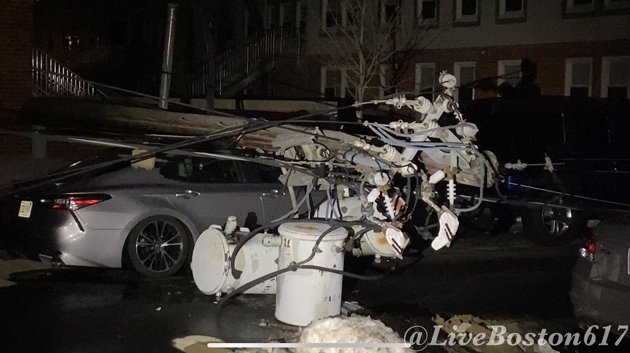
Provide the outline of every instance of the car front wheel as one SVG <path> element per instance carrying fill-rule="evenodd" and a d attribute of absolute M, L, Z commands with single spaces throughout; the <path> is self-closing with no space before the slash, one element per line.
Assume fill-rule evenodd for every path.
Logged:
<path fill-rule="evenodd" d="M 169 216 L 155 216 L 146 219 L 139 223 L 131 232 L 128 238 L 126 247 L 128 258 L 130 263 L 137 272 L 145 276 L 156 278 L 166 277 L 177 273 L 188 260 L 190 252 L 191 237 L 189 232 L 185 226 L 178 220 Z"/>

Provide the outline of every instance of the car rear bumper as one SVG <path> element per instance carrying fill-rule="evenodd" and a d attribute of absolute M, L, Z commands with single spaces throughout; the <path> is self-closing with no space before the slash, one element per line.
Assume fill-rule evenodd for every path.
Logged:
<path fill-rule="evenodd" d="M 122 246 L 119 240 L 124 238 L 128 231 L 123 229 L 92 229 L 82 224 L 77 216 L 68 211 L 48 210 L 40 211 L 33 218 L 25 219 L 5 215 L 3 233 L 10 248 L 24 253 L 30 258 L 50 263 L 54 265 L 100 267 L 122 267 Z"/>
<path fill-rule="evenodd" d="M 585 323 L 589 324 L 610 325 L 608 324 L 625 325 L 629 324 L 628 319 L 630 316 L 630 308 L 627 304 L 630 297 L 630 288 L 608 281 L 591 277 L 591 263 L 581 259 L 579 259 L 574 268 L 572 276 L 572 287 L 569 294 L 571 302 L 573 306 L 574 316 Z"/>

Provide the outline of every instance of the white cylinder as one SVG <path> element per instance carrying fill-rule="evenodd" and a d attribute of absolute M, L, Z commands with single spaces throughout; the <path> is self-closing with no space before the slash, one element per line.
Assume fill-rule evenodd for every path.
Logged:
<path fill-rule="evenodd" d="M 209 228 L 200 235 L 195 244 L 192 256 L 191 267 L 195 283 L 201 292 L 208 295 L 212 295 L 218 293 L 229 292 L 247 283 L 277 270 L 276 260 L 278 256 L 278 247 L 267 241 L 263 245 L 263 240 L 270 235 L 262 233 L 256 235 L 241 248 L 235 260 L 235 267 L 242 272 L 240 278 L 236 279 L 232 276 L 230 268 L 230 260 L 236 244 L 228 241 L 222 232 L 213 228 Z M 276 279 L 272 278 L 256 285 L 244 293 L 250 294 L 276 294 Z"/>
<path fill-rule="evenodd" d="M 376 255 L 384 257 L 396 257 L 396 252 L 389 243 L 386 238 L 384 232 L 379 232 L 369 231 L 361 237 L 360 244 L 361 255 L 366 256 L 372 255 Z"/>
<path fill-rule="evenodd" d="M 277 281 L 276 309 L 275 316 L 279 321 L 298 326 L 305 326 L 318 319 L 330 316 L 339 315 L 341 309 L 342 275 L 324 271 L 309 269 L 298 269 L 297 271 L 287 272 L 278 276 Z M 310 222 L 283 223 L 278 230 L 281 237 L 281 245 L 278 260 L 278 268 L 282 269 L 306 259 L 312 254 L 312 250 L 319 236 L 331 227 L 327 224 Z M 318 251 L 311 261 L 306 265 L 314 265 L 337 270 L 343 270 L 344 262 L 343 243 L 347 235 L 347 229 L 339 228 L 324 236 L 318 247 Z"/>

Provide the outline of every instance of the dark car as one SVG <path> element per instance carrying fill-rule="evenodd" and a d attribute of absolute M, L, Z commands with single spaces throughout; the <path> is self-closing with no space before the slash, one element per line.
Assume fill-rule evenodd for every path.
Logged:
<path fill-rule="evenodd" d="M 607 325 L 611 325 L 612 329 L 627 337 L 628 323 L 630 316 L 630 264 L 630 220 L 626 217 L 618 217 L 604 221 L 593 231 L 593 235 L 587 239 L 580 249 L 580 257 L 573 269 L 570 295 L 575 317 L 584 325 L 599 325 L 602 329 Z"/>
<path fill-rule="evenodd" d="M 465 118 L 479 127 L 478 142 L 481 148 L 493 151 L 499 159 L 503 181 L 495 194 L 490 196 L 500 205 L 497 209 L 504 215 L 512 218 L 521 217 L 525 233 L 536 243 L 548 245 L 562 244 L 583 233 L 588 219 L 596 218 L 611 211 L 630 210 L 630 112 L 630 100 L 576 99 L 568 97 L 543 96 L 529 99 L 512 99 L 498 98 L 477 100 L 466 105 Z M 522 170 L 502 168 L 508 163 L 514 164 L 519 160 L 530 165 Z M 545 156 L 553 163 L 553 174 L 545 164 Z"/>

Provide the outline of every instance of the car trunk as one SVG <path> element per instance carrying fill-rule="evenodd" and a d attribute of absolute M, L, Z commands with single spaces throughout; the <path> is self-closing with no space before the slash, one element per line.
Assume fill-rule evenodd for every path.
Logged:
<path fill-rule="evenodd" d="M 621 223 L 616 222 L 603 224 L 596 230 L 597 240 L 597 248 L 595 256 L 595 260 L 591 272 L 591 277 L 598 277 L 614 284 L 630 288 L 630 233 L 627 232 L 630 227 L 630 222 L 625 221 Z"/>

